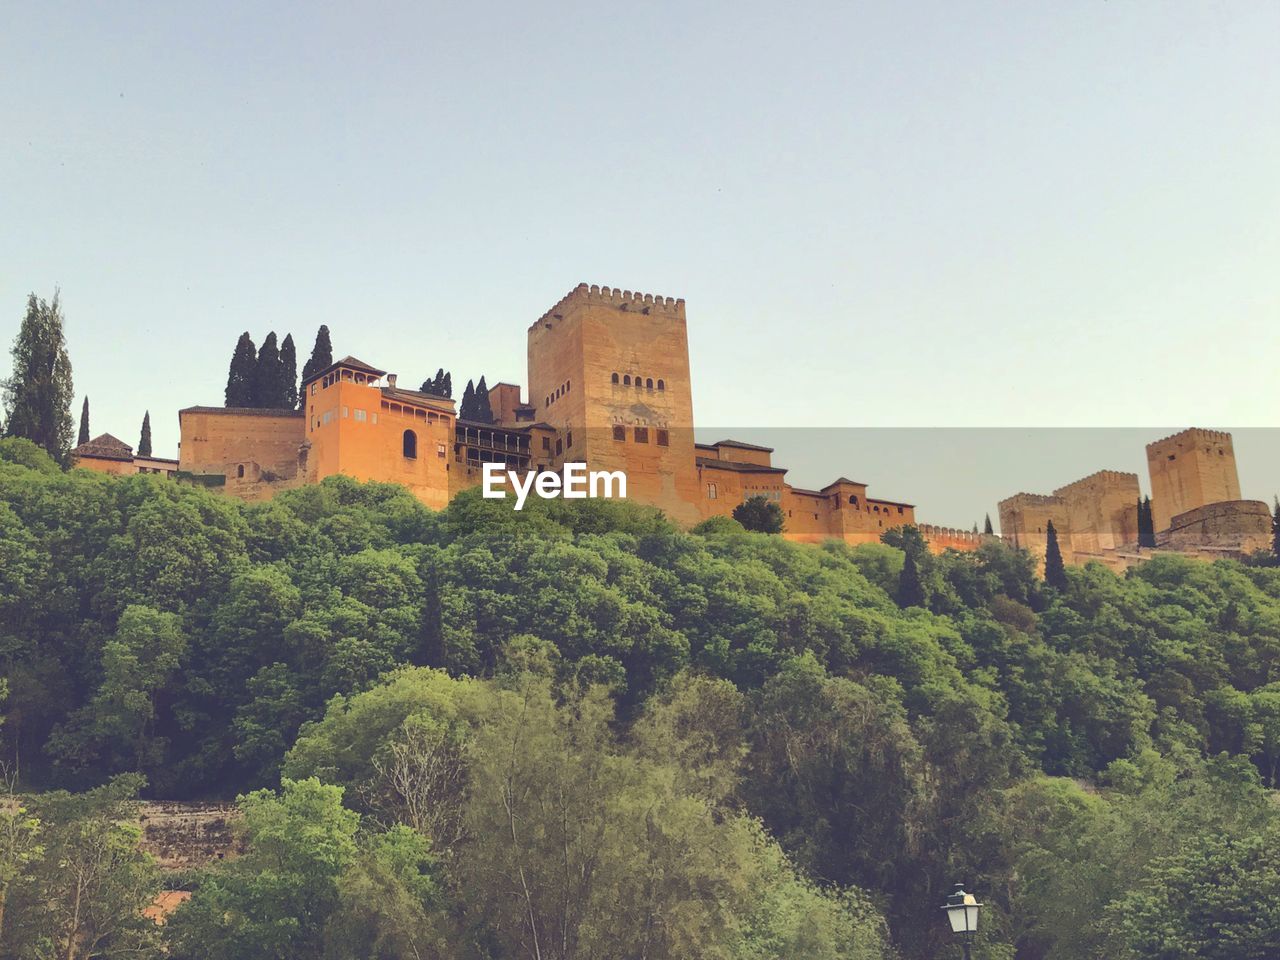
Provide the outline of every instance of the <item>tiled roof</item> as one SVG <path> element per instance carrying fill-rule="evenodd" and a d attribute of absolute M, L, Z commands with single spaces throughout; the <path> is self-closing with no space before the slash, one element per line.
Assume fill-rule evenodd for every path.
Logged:
<path fill-rule="evenodd" d="M 744 473 L 765 473 L 786 474 L 786 468 L 769 466 L 760 464 L 721 460 L 716 458 L 696 457 L 697 465 L 711 468 Z"/>
<path fill-rule="evenodd" d="M 774 448 L 747 443 L 729 439 L 717 441 L 713 446 L 724 446 L 770 453 L 774 452 Z"/>
<path fill-rule="evenodd" d="M 134 458 L 131 447 L 109 433 L 104 433 L 76 447 L 73 452 L 76 456 L 103 459 L 130 461 Z"/>

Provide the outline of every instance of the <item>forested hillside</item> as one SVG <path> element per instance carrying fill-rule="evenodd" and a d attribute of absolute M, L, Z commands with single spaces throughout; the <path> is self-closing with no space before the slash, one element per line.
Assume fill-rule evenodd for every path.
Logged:
<path fill-rule="evenodd" d="M 975 956 L 987 958 L 1265 958 L 1280 944 L 1280 821 L 1271 790 L 1280 775 L 1280 568 L 1156 558 L 1122 578 L 1098 566 L 1068 569 L 1066 589 L 1045 588 L 1027 555 L 992 543 L 976 553 L 930 557 L 908 533 L 888 545 L 802 547 L 719 518 L 685 533 L 651 510 L 607 501 L 532 501 L 522 513 L 469 494 L 435 514 L 398 487 L 331 479 L 255 506 L 155 477 L 65 472 L 27 441 L 0 441 L 0 739 L 27 809 L 0 805 L 0 957 L 155 955 L 163 940 L 172 957 L 934 958 L 953 948 L 938 906 L 957 879 L 988 903 Z M 246 857 L 181 880 L 195 895 L 161 928 L 131 920 L 160 882 L 117 819 L 136 791 L 159 798 L 245 797 Z M 96 843 L 113 857 L 95 889 L 108 929 L 70 909 L 68 862 Z M 905 549 L 919 570 L 921 605 L 898 606 Z"/>

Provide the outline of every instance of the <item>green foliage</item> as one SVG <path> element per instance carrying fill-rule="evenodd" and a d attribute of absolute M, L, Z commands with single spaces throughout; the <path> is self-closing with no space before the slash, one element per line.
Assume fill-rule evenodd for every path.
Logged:
<path fill-rule="evenodd" d="M 344 804 L 312 798 L 311 815 L 342 852 L 321 869 L 279 867 L 286 854 L 264 827 L 254 844 L 273 852 L 201 878 L 188 927 L 219 940 L 219 956 L 252 955 L 259 938 L 282 956 L 497 956 L 524 949 L 534 930 L 604 956 L 653 926 L 651 956 L 877 956 L 886 924 L 906 960 L 943 954 L 948 939 L 935 914 L 942 889 L 961 877 L 991 904 L 982 956 L 1122 956 L 1121 903 L 1195 836 L 1269 837 L 1276 813 L 1266 798 L 1280 759 L 1280 568 L 1157 556 L 1121 577 L 1098 565 L 1076 568 L 1053 590 L 1036 577 L 1034 557 L 992 541 L 971 552 L 930 555 L 914 527 L 889 530 L 883 544 L 803 546 L 752 534 L 728 517 L 682 532 L 653 510 L 616 502 L 537 501 L 518 514 L 470 492 L 432 513 L 401 487 L 333 478 L 251 506 L 187 484 L 60 469 L 30 441 L 0 440 L 0 674 L 7 688 L 0 748 L 22 758 L 26 792 L 97 784 L 140 769 L 158 797 L 221 796 L 294 781 L 259 805 L 274 812 L 310 776 L 345 789 Z M 19 832 L 4 870 L 32 878 L 44 868 L 45 820 Z M 922 599 L 905 610 L 895 602 L 910 556 Z M 564 879 L 565 848 L 578 881 Z"/>
<path fill-rule="evenodd" d="M 475 386 L 473 380 L 468 380 L 467 384 L 464 390 L 463 396 L 458 408 L 458 417 L 461 419 L 474 420 L 476 415 L 475 398 Z"/>
<path fill-rule="evenodd" d="M 482 375 L 476 387 L 474 399 L 474 419 L 484 423 L 494 423 L 494 418 L 489 397 L 489 390 L 484 376 Z"/>
<path fill-rule="evenodd" d="M 71 406 L 74 394 L 71 365 L 67 351 L 59 295 L 55 292 L 52 302 L 37 299 L 33 292 L 28 298 L 27 311 L 12 349 L 13 371 L 11 378 L 0 382 L 3 391 L 5 436 L 29 439 L 44 449 L 55 462 L 64 467 L 69 465 L 73 433 Z"/>
<path fill-rule="evenodd" d="M 779 504 L 761 494 L 749 498 L 733 509 L 732 518 L 748 531 L 769 534 L 778 534 L 784 530 L 784 516 Z"/>
<path fill-rule="evenodd" d="M 988 512 L 985 517 L 983 532 L 987 535 L 994 535 L 994 530 L 991 518 Z"/>
<path fill-rule="evenodd" d="M 252 381 L 251 406 L 261 408 L 277 408 L 283 405 L 285 392 L 281 374 L 281 370 L 278 341 L 276 333 L 272 331 L 267 334 L 258 350 Z"/>
<path fill-rule="evenodd" d="M 448 399 L 452 399 L 452 385 L 451 374 L 440 367 L 434 377 L 424 381 L 421 386 L 421 392 L 433 394 Z"/>
<path fill-rule="evenodd" d="M 249 333 L 245 331 L 239 336 L 230 364 L 225 394 L 225 407 L 250 407 L 254 405 L 254 400 L 257 364 L 257 350 Z"/>

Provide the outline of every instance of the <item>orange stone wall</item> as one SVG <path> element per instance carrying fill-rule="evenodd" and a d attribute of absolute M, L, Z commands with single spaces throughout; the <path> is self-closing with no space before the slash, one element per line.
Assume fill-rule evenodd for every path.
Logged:
<path fill-rule="evenodd" d="M 1002 501 L 998 505 L 1001 536 L 1013 546 L 1027 549 L 1043 563 L 1047 545 L 1047 524 L 1053 521 L 1064 563 L 1074 562 L 1074 554 L 1071 548 L 1071 524 L 1069 511 L 1066 503 L 1061 497 L 1021 493 Z"/>
<path fill-rule="evenodd" d="M 1138 542 L 1137 516 L 1140 491 L 1137 474 L 1112 471 L 1100 471 L 1054 491 L 1054 496 L 1062 499 L 1069 514 L 1071 549 L 1074 554 L 1095 554 Z"/>
<path fill-rule="evenodd" d="M 289 411 L 247 413 L 234 409 L 195 408 L 179 411 L 180 433 L 179 469 L 188 473 L 223 475 L 230 479 L 236 477 L 240 466 L 255 464 L 261 469 L 282 477 L 295 476 L 298 468 L 299 447 L 304 440 L 306 422 L 303 414 Z"/>

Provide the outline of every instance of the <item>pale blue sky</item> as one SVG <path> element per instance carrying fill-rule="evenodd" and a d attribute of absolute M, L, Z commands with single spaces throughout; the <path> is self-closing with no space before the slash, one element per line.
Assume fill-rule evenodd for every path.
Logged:
<path fill-rule="evenodd" d="M 179 406 L 219 402 L 236 335 L 292 331 L 305 357 L 320 322 L 332 327 L 335 347 L 416 380 L 445 364 L 455 376 L 524 381 L 526 326 L 579 280 L 687 298 L 697 421 L 717 435 L 749 427 L 1150 426 L 1152 439 L 1182 424 L 1235 428 L 1276 426 L 1280 348 L 1280 3 L 1088 2 L 1061 3 L 295 4 L 43 4 L 13 5 L 0 23 L 0 121 L 0 341 L 16 333 L 27 291 L 62 289 L 78 393 L 90 394 L 94 427 L 135 443 L 143 408 L 152 410 L 157 453 L 174 453 Z M 869 453 L 826 471 L 869 481 L 884 495 L 919 486 L 924 519 L 968 524 L 997 491 L 896 472 Z M 1107 463 L 1036 459 L 1064 483 Z M 1259 442 L 1255 469 L 1280 476 L 1280 450 Z"/>

